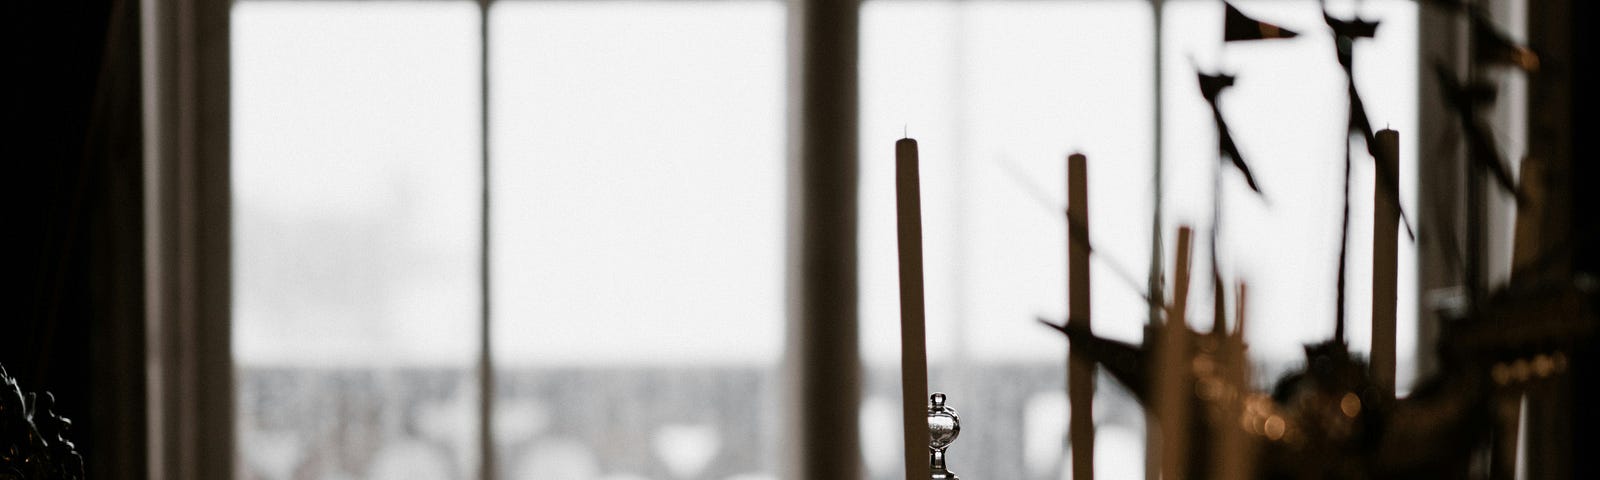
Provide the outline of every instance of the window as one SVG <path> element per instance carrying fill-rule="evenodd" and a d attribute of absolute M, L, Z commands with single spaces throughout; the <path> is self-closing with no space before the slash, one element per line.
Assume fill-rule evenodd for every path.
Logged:
<path fill-rule="evenodd" d="M 784 332 L 784 67 L 783 6 L 773 0 L 723 2 L 501 2 L 490 9 L 493 324 L 497 382 L 495 428 L 504 479 L 657 478 L 756 479 L 777 477 L 778 375 Z"/>
<path fill-rule="evenodd" d="M 489 14 L 490 261 L 498 475 L 504 478 L 772 478 L 777 462 L 777 371 L 783 335 L 784 7 L 774 1 L 627 4 L 580 2 L 499 2 Z M 470 2 L 244 2 L 235 7 L 237 296 L 236 342 L 242 475 L 248 478 L 473 478 L 480 468 L 478 452 L 481 214 L 480 12 Z"/>
<path fill-rule="evenodd" d="M 780 370 L 784 331 L 787 6 L 775 0 L 596 2 L 564 0 L 353 2 L 243 0 L 233 8 L 235 350 L 241 478 L 476 478 L 488 452 L 500 478 L 691 478 L 778 479 L 783 422 Z M 860 349 L 866 374 L 861 413 L 865 470 L 873 480 L 900 477 L 897 353 L 898 317 L 890 144 L 907 133 L 922 143 L 931 388 L 947 392 L 967 428 L 951 452 L 951 468 L 970 478 L 1061 478 L 1066 470 L 1065 341 L 1033 321 L 1065 313 L 1064 157 L 1078 150 L 1090 158 L 1095 330 L 1112 338 L 1139 341 L 1146 313 L 1140 294 L 1150 258 L 1153 156 L 1164 157 L 1165 258 L 1170 262 L 1175 225 L 1209 226 L 1214 132 L 1194 84 L 1193 65 L 1239 75 L 1222 107 L 1268 198 L 1253 199 L 1230 177 L 1226 183 L 1225 274 L 1251 282 L 1251 318 L 1296 318 L 1251 325 L 1251 352 L 1264 382 L 1298 359 L 1300 343 L 1328 335 L 1333 319 L 1291 316 L 1300 310 L 1331 311 L 1338 232 L 1337 176 L 1343 87 L 1316 1 L 1238 1 L 1245 11 L 1302 32 L 1294 42 L 1221 47 L 1219 3 L 1165 1 L 1160 34 L 1148 1 L 869 0 L 860 6 Z M 1384 22 L 1377 39 L 1358 45 L 1358 81 L 1375 123 L 1402 131 L 1402 185 L 1415 183 L 1416 5 L 1400 0 L 1332 4 L 1339 16 L 1358 10 Z M 1096 402 L 1101 477 L 1141 478 L 1144 417 L 1115 381 L 1102 377 Z M 1372 167 L 1357 157 L 1351 258 L 1365 257 Z M 1365 350 L 1365 263 L 1352 262 L 1350 340 Z M 1416 308 L 1401 304 L 1401 387 L 1408 386 Z M 494 451 L 480 450 L 480 409 L 490 403 Z M 1401 268 L 1402 301 L 1415 298 L 1412 268 Z M 491 376 L 495 397 L 480 399 L 479 376 Z M 1209 302 L 1210 285 L 1200 281 L 1189 301 Z M 1156 86 L 1156 39 L 1161 38 L 1161 85 Z M 1163 137 L 1154 134 L 1159 86 Z M 1402 242 L 1401 265 L 1412 265 L 1412 246 Z M 486 307 L 491 341 L 481 340 Z"/>
<path fill-rule="evenodd" d="M 239 455 L 237 471 L 245 478 L 471 478 L 478 464 L 475 436 L 478 299 L 479 85 L 477 6 L 466 2 L 245 2 L 234 7 L 234 108 L 235 348 Z"/>

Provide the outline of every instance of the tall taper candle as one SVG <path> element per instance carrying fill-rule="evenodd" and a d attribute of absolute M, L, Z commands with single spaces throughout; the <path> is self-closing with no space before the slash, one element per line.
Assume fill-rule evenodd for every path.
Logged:
<path fill-rule="evenodd" d="M 1150 379 L 1161 429 L 1161 472 L 1163 478 L 1176 479 L 1188 478 L 1188 409 L 1192 380 L 1190 363 L 1192 359 L 1190 331 L 1186 323 L 1187 297 L 1191 274 L 1192 227 L 1182 226 L 1178 230 L 1175 259 L 1173 291 L 1167 317 L 1156 348 L 1157 375 Z"/>
<path fill-rule="evenodd" d="M 1397 254 L 1399 211 L 1381 182 L 1375 182 L 1373 239 L 1371 353 L 1371 365 L 1373 378 L 1386 394 L 1392 395 L 1395 391 L 1396 355 Z M 1399 148 L 1398 134 L 1395 130 L 1385 129 L 1376 133 L 1375 164 L 1378 168 L 1387 170 L 1388 178 L 1398 178 Z"/>
<path fill-rule="evenodd" d="M 1235 296 L 1235 328 L 1224 333 L 1214 332 L 1218 340 L 1214 365 L 1220 366 L 1225 389 L 1243 388 L 1250 384 L 1249 361 L 1245 349 L 1243 330 L 1246 324 L 1246 285 L 1243 281 L 1236 283 Z M 1219 452 L 1208 478 L 1229 479 L 1255 478 L 1253 470 L 1256 443 L 1250 441 L 1245 430 L 1238 428 L 1222 428 L 1213 430 L 1215 446 L 1214 452 Z M 1220 408 L 1209 413 L 1214 415 L 1219 409 L 1223 418 L 1241 418 L 1244 412 L 1244 403 L 1236 401 L 1222 402 Z M 1223 289 L 1217 288 L 1216 292 L 1221 293 Z"/>
<path fill-rule="evenodd" d="M 1067 161 L 1068 221 L 1068 324 L 1086 329 L 1090 327 L 1089 223 L 1086 166 L 1086 157 L 1081 154 L 1071 154 Z M 1069 435 L 1071 447 L 1073 479 L 1093 480 L 1094 436 L 1092 400 L 1095 387 L 1095 365 L 1087 356 L 1073 349 L 1069 354 L 1068 368 L 1069 418 Z"/>
<path fill-rule="evenodd" d="M 907 480 L 926 480 L 930 478 L 929 450 L 930 438 L 927 415 L 927 402 L 928 394 L 922 247 L 922 230 L 920 210 L 920 186 L 917 142 L 913 139 L 905 138 L 896 142 L 896 178 L 897 224 L 901 319 L 901 365 L 905 468 Z"/>

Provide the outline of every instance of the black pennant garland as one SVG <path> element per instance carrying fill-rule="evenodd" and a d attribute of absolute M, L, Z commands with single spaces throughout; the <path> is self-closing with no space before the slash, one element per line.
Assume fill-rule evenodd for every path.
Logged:
<path fill-rule="evenodd" d="M 1447 66 L 1436 63 L 1434 70 L 1446 102 L 1455 110 L 1462 127 L 1470 149 L 1469 160 L 1488 170 L 1502 188 L 1513 195 L 1519 203 L 1525 200 L 1523 191 L 1518 187 L 1503 159 L 1496 141 L 1479 119 L 1473 114 L 1473 105 L 1482 94 L 1483 86 L 1464 85 L 1456 79 Z"/>
<path fill-rule="evenodd" d="M 1493 25 L 1486 15 L 1474 11 L 1470 16 L 1474 37 L 1474 55 L 1477 61 L 1485 65 L 1500 66 L 1511 66 L 1527 72 L 1536 72 L 1540 65 L 1539 57 L 1530 49 L 1515 42 L 1504 32 Z"/>
<path fill-rule="evenodd" d="M 1243 158 L 1220 111 L 1218 99 L 1222 90 L 1234 84 L 1234 76 L 1223 74 L 1211 75 L 1203 73 L 1197 73 L 1199 85 L 1204 98 L 1210 106 L 1213 113 L 1213 119 L 1218 130 L 1219 142 L 1219 147 L 1223 156 L 1228 158 L 1231 164 L 1240 171 L 1250 189 L 1258 194 L 1263 194 L 1249 167 Z"/>
<path fill-rule="evenodd" d="M 1369 38 L 1374 38 L 1379 22 L 1362 20 L 1358 18 L 1353 20 L 1343 20 L 1335 18 L 1325 12 L 1324 17 L 1325 22 L 1330 26 L 1336 36 L 1350 39 Z"/>
<path fill-rule="evenodd" d="M 1296 37 L 1298 33 L 1273 24 L 1254 19 L 1244 14 L 1230 3 L 1224 2 L 1225 9 L 1224 32 L 1224 42 L 1281 39 L 1287 39 Z"/>

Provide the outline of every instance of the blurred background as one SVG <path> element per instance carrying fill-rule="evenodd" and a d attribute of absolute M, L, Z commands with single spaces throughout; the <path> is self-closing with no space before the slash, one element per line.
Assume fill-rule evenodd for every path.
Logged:
<path fill-rule="evenodd" d="M 1346 95 L 1320 1 L 1237 0 L 1238 8 L 1302 34 L 1294 40 L 1222 47 L 1222 2 L 1206 0 L 626 0 L 256 0 L 175 2 L 115 0 L 70 7 L 25 6 L 14 33 L 13 129 L 23 250 L 13 254 L 22 310 L 0 330 L 0 362 L 29 389 L 57 391 L 95 478 L 204 478 L 219 470 L 239 479 L 800 479 L 795 462 L 836 462 L 872 480 L 901 479 L 899 317 L 891 143 L 907 135 L 921 144 L 931 390 L 947 392 L 965 427 L 950 452 L 950 467 L 967 479 L 1068 479 L 1066 340 L 1035 320 L 1066 317 L 1065 155 L 1088 155 L 1095 333 L 1137 343 L 1149 315 L 1143 295 L 1152 258 L 1170 264 L 1178 225 L 1210 228 L 1215 129 L 1194 80 L 1195 70 L 1238 74 L 1221 107 L 1264 192 L 1253 196 L 1238 176 L 1224 176 L 1221 271 L 1250 285 L 1250 358 L 1263 388 L 1299 362 L 1303 346 L 1332 334 Z M 1327 1 L 1333 14 L 1381 21 L 1376 38 L 1356 44 L 1355 77 L 1374 127 L 1400 131 L 1402 206 L 1427 215 L 1416 187 L 1431 180 L 1419 157 L 1457 154 L 1424 71 L 1462 48 L 1444 14 L 1411 0 Z M 1508 77 L 1491 111 L 1507 158 L 1520 159 L 1545 143 L 1565 144 L 1574 205 L 1594 202 L 1587 136 L 1583 67 L 1591 65 L 1582 2 L 1491 1 L 1496 20 L 1517 38 L 1552 46 L 1543 78 Z M 1096 395 L 1097 465 L 1102 478 L 1145 478 L 1145 417 L 1123 387 L 1103 375 Z M 1400 241 L 1398 386 L 1402 395 L 1428 372 L 1425 305 L 1428 243 Z M 1349 335 L 1353 351 L 1368 351 L 1370 243 L 1353 239 Z M 834 413 L 851 415 L 844 456 L 816 459 L 795 433 Z M 1371 239 L 1372 163 L 1355 162 L 1351 238 Z M 811 169 L 838 169 L 837 204 L 815 203 Z M 795 377 L 826 376 L 842 404 L 817 406 Z M 823 259 L 806 252 L 813 221 L 848 250 Z M 837 364 L 800 354 L 807 341 L 847 342 Z M 1573 245 L 1600 245 L 1593 228 L 1574 212 Z M 1538 106 L 1571 101 L 1567 117 L 1541 121 Z M 1491 229 L 1508 239 L 1513 209 L 1499 208 Z M 1208 305 L 1212 286 L 1197 281 L 1189 301 Z M 1529 92 L 1541 84 L 1571 94 L 1554 100 Z M 1573 264 L 1593 271 L 1594 255 L 1579 252 Z M 180 159 L 172 169 L 150 166 L 167 154 Z M 1208 310 L 1188 319 L 1195 327 L 1211 324 Z M 151 136 L 163 124 L 185 134 Z"/>

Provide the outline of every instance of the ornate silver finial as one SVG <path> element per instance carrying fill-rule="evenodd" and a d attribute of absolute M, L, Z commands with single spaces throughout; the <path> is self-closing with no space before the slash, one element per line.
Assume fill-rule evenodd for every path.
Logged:
<path fill-rule="evenodd" d="M 958 437 L 960 430 L 959 419 L 955 410 L 947 406 L 945 394 L 937 392 L 931 395 L 928 411 L 928 421 L 930 436 L 930 471 L 932 480 L 960 480 L 957 476 L 946 468 L 945 455 L 945 449 Z"/>

